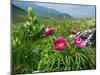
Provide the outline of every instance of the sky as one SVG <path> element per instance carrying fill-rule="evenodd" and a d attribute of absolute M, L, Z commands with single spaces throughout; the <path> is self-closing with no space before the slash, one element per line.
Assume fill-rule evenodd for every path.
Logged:
<path fill-rule="evenodd" d="M 83 5 L 77 5 L 63 4 L 51 4 L 45 3 L 47 4 L 43 3 L 34 3 L 40 6 L 47 7 L 47 8 L 51 8 L 58 11 L 62 13 L 67 13 L 71 15 L 71 16 L 78 17 L 76 16 L 81 17 L 88 17 L 86 16 L 91 17 L 95 17 L 95 6 Z"/>

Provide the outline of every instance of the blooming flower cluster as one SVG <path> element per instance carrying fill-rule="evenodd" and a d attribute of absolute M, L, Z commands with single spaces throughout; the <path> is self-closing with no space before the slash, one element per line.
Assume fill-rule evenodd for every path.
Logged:
<path fill-rule="evenodd" d="M 84 48 L 86 46 L 86 42 L 79 37 L 77 36 L 78 37 L 74 37 L 73 41 L 73 45 L 79 47 L 80 48 Z"/>
<path fill-rule="evenodd" d="M 58 51 L 63 51 L 67 46 L 67 40 L 63 39 L 65 38 L 59 37 L 56 39 L 55 39 L 54 43 L 53 48 Z M 78 36 L 75 36 L 74 37 L 72 42 L 73 46 L 76 46 L 80 48 L 84 48 L 86 46 L 86 42 Z M 52 35 L 54 33 L 54 29 L 49 27 L 50 28 L 46 28 L 44 32 L 44 35 L 47 36 Z M 74 36 L 75 35 L 77 34 L 77 32 L 73 30 L 72 32 Z"/>

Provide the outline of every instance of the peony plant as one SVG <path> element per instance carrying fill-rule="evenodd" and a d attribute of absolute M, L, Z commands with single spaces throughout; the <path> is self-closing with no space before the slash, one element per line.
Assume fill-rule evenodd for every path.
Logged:
<path fill-rule="evenodd" d="M 95 68 L 95 64 L 92 62 L 90 57 L 91 55 L 91 49 L 88 49 L 87 51 L 86 42 L 82 40 L 79 36 L 75 36 L 76 32 L 73 32 L 74 37 L 72 39 L 66 38 L 65 39 L 62 37 L 58 37 L 54 40 L 53 38 L 51 41 L 50 43 L 49 41 L 47 47 L 44 48 L 41 53 L 41 58 L 38 64 L 38 70 L 42 72 L 48 72 L 63 71 L 67 71 L 76 70 L 91 69 Z M 52 38 L 55 36 L 52 34 L 53 36 L 49 38 Z M 52 42 L 53 40 L 53 44 Z"/>

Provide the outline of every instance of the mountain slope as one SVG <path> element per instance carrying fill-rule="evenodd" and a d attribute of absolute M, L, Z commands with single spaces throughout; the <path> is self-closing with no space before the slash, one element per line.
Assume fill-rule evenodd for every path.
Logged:
<path fill-rule="evenodd" d="M 12 10 L 11 8 L 12 17 L 11 15 L 12 22 L 17 23 L 20 21 L 20 22 L 24 22 L 26 20 L 27 16 L 26 14 L 28 13 L 24 10 L 12 4 Z"/>
<path fill-rule="evenodd" d="M 26 11 L 18 7 L 13 4 L 12 5 L 12 14 L 18 15 L 19 14 L 26 14 Z"/>
<path fill-rule="evenodd" d="M 30 5 L 32 8 L 34 13 L 38 16 L 43 16 L 53 18 L 63 18 L 63 16 L 66 16 L 67 18 L 71 18 L 73 17 L 68 14 L 63 14 L 55 10 L 48 8 L 40 6 L 32 2 L 16 2 L 12 1 L 12 4 L 26 11 L 27 11 L 27 9 Z"/>

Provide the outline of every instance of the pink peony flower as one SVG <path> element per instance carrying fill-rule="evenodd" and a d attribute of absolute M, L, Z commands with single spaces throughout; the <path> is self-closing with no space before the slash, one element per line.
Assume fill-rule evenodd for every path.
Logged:
<path fill-rule="evenodd" d="M 79 37 L 77 36 L 75 37 L 74 37 L 73 41 L 73 45 L 79 47 L 80 48 L 84 48 L 86 46 L 86 42 Z"/>
<path fill-rule="evenodd" d="M 67 43 L 66 40 L 61 37 L 57 38 L 54 42 L 54 49 L 58 51 L 62 51 L 63 50 L 67 47 Z"/>
<path fill-rule="evenodd" d="M 73 30 L 72 29 L 72 32 L 75 36 L 77 33 L 77 31 Z"/>
<path fill-rule="evenodd" d="M 54 33 L 54 29 L 52 28 L 46 28 L 44 32 L 45 37 L 46 36 L 51 35 Z"/>

